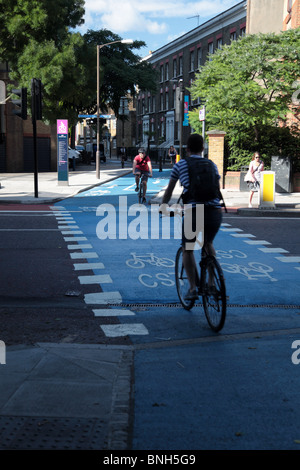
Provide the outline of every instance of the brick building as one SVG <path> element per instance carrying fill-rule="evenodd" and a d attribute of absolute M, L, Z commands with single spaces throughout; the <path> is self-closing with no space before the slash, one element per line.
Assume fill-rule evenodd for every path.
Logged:
<path fill-rule="evenodd" d="M 14 105 L 7 99 L 4 104 L 0 105 L 0 172 L 34 172 L 33 129 L 31 117 L 28 115 L 27 120 L 23 120 L 19 117 L 13 114 Z M 39 165 L 39 171 L 53 171 L 57 169 L 56 130 L 56 126 L 49 126 L 41 121 L 37 121 L 37 149 Z M 6 61 L 0 64 L 0 80 L 3 85 L 3 97 L 7 98 L 9 94 L 7 91 L 7 86 L 10 82 L 9 77 L 9 67 Z"/>
<path fill-rule="evenodd" d="M 300 27 L 300 0 L 286 0 L 286 10 L 283 22 L 283 30 L 292 29 L 294 29 Z"/>
<path fill-rule="evenodd" d="M 165 154 L 172 143 L 179 153 L 181 146 L 183 155 L 185 154 L 185 143 L 192 130 L 187 121 L 181 126 L 178 105 L 180 95 L 183 100 L 185 109 L 191 109 L 200 105 L 199 100 L 192 102 L 187 90 L 195 78 L 196 73 L 206 61 L 209 54 L 213 53 L 216 49 L 246 34 L 246 13 L 247 1 L 242 1 L 235 6 L 211 19 L 152 53 L 144 59 L 151 63 L 158 72 L 159 87 L 156 94 L 152 94 L 146 90 L 141 90 L 137 97 L 136 113 L 137 117 L 137 144 L 146 147 L 150 139 L 150 148 L 156 149 Z"/>
<path fill-rule="evenodd" d="M 278 33 L 290 29 L 294 29 L 300 26 L 300 0 L 247 0 L 247 34 L 266 33 L 273 32 Z"/>

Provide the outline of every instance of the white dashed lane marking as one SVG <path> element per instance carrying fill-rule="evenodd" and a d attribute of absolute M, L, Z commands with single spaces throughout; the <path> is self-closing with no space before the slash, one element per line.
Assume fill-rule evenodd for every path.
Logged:
<path fill-rule="evenodd" d="M 288 254 L 288 251 L 279 247 L 278 248 L 268 247 L 259 247 L 259 245 L 271 245 L 271 243 L 267 241 L 263 240 L 242 240 L 246 243 L 250 245 L 256 245 L 261 252 L 268 253 L 284 253 Z M 253 234 L 240 233 L 229 233 L 235 231 L 243 231 L 240 229 L 229 228 L 223 229 L 221 228 L 222 231 L 227 232 L 233 237 L 242 238 L 256 238 Z M 300 263 L 300 256 L 282 256 L 280 257 L 274 257 L 279 261 L 285 263 Z M 222 224 L 222 228 L 225 225 L 228 227 L 231 224 L 226 224 Z M 300 270 L 300 268 L 295 266 L 295 269 Z"/>
<path fill-rule="evenodd" d="M 110 276 L 111 275 L 105 274 L 101 275 L 85 276 L 79 276 L 78 278 L 80 282 L 80 284 L 94 284 L 111 283 L 113 282 Z"/>
<path fill-rule="evenodd" d="M 69 245 L 66 247 L 70 250 L 85 249 L 91 249 L 92 247 L 92 245 L 90 244 L 72 244 L 74 245 Z"/>
<path fill-rule="evenodd" d="M 271 243 L 267 241 L 263 240 L 244 240 L 244 242 L 250 245 L 271 245 Z"/>
<path fill-rule="evenodd" d="M 103 263 L 99 262 L 100 263 L 82 263 L 74 264 L 74 269 L 77 270 L 90 270 L 103 269 L 105 268 Z"/>
<path fill-rule="evenodd" d="M 122 298 L 120 292 L 116 291 L 112 291 L 110 292 L 102 292 L 85 294 L 84 297 L 86 303 L 92 305 L 92 304 L 97 305 L 119 304 L 122 303 Z"/>
<path fill-rule="evenodd" d="M 93 309 L 93 311 L 94 315 L 98 317 L 101 316 L 109 317 L 124 316 L 133 316 L 136 314 L 130 310 L 124 309 L 108 309 L 102 308 L 104 309 Z"/>
<path fill-rule="evenodd" d="M 70 253 L 71 258 L 74 259 L 91 259 L 98 258 L 98 254 L 96 252 L 92 252 L 80 253 L 74 252 L 76 253 Z"/>
<path fill-rule="evenodd" d="M 276 259 L 282 262 L 287 263 L 299 263 L 300 261 L 300 257 L 298 256 L 290 256 L 288 257 L 276 257 Z"/>
<path fill-rule="evenodd" d="M 101 327 L 103 331 L 107 337 L 117 337 L 131 335 L 148 335 L 149 333 L 146 327 L 142 324 L 136 324 L 121 324 L 105 325 L 101 325 Z"/>

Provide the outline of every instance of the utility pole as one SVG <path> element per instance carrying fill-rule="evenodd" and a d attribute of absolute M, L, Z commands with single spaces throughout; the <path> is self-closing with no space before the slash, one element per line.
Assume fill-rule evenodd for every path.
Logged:
<path fill-rule="evenodd" d="M 38 198 L 38 165 L 37 144 L 36 120 L 42 120 L 42 110 L 41 89 L 42 85 L 40 80 L 36 79 L 31 79 L 31 98 L 32 116 L 33 134 L 34 156 L 34 185 L 35 197 Z"/>

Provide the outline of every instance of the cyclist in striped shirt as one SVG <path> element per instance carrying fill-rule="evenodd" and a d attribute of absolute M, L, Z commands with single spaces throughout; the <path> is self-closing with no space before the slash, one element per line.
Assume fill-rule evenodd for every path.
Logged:
<path fill-rule="evenodd" d="M 190 204 L 192 213 L 190 214 L 186 211 L 183 220 L 182 234 L 183 262 L 189 282 L 190 288 L 186 295 L 185 299 L 190 300 L 198 298 L 195 275 L 196 267 L 194 255 L 194 247 L 198 233 L 194 232 L 193 238 L 189 239 L 184 235 L 190 231 L 184 229 L 185 220 L 191 222 L 193 227 L 197 227 L 196 220 L 196 204 L 203 204 L 203 202 L 186 199 L 184 204 Z M 216 255 L 215 250 L 213 245 L 213 241 L 220 227 L 222 219 L 221 201 L 218 198 L 204 202 L 204 232 L 203 234 L 204 246 L 209 254 Z M 175 164 L 171 172 L 169 183 L 162 200 L 162 205 L 167 204 L 171 198 L 173 191 L 178 179 L 183 187 L 183 195 L 188 192 L 189 184 L 189 174 L 187 161 L 183 159 Z M 190 157 L 195 158 L 203 158 L 202 154 L 203 150 L 203 139 L 201 135 L 197 134 L 191 134 L 187 142 L 187 151 Z M 215 166 L 216 174 L 220 177 L 216 164 Z M 162 206 L 162 212 L 164 212 L 166 206 Z"/>

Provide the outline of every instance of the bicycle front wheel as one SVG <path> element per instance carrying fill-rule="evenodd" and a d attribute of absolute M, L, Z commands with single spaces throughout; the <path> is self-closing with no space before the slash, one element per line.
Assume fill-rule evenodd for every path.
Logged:
<path fill-rule="evenodd" d="M 143 200 L 142 193 L 143 189 L 141 188 L 143 187 L 141 179 L 140 178 L 139 186 L 138 199 L 138 203 L 141 204 L 142 204 L 142 198 Z"/>
<path fill-rule="evenodd" d="M 185 300 L 184 298 L 188 291 L 189 287 L 189 283 L 186 272 L 183 265 L 183 255 L 182 257 L 183 252 L 181 246 L 177 252 L 176 256 L 175 265 L 175 275 L 176 287 L 179 299 L 182 305 L 186 310 L 190 310 L 193 306 L 196 300 Z"/>
<path fill-rule="evenodd" d="M 214 256 L 208 256 L 203 262 L 201 277 L 201 281 L 203 305 L 204 311 L 209 325 L 213 331 L 218 332 L 223 328 L 226 316 L 226 291 L 225 282 L 221 266 Z"/>

